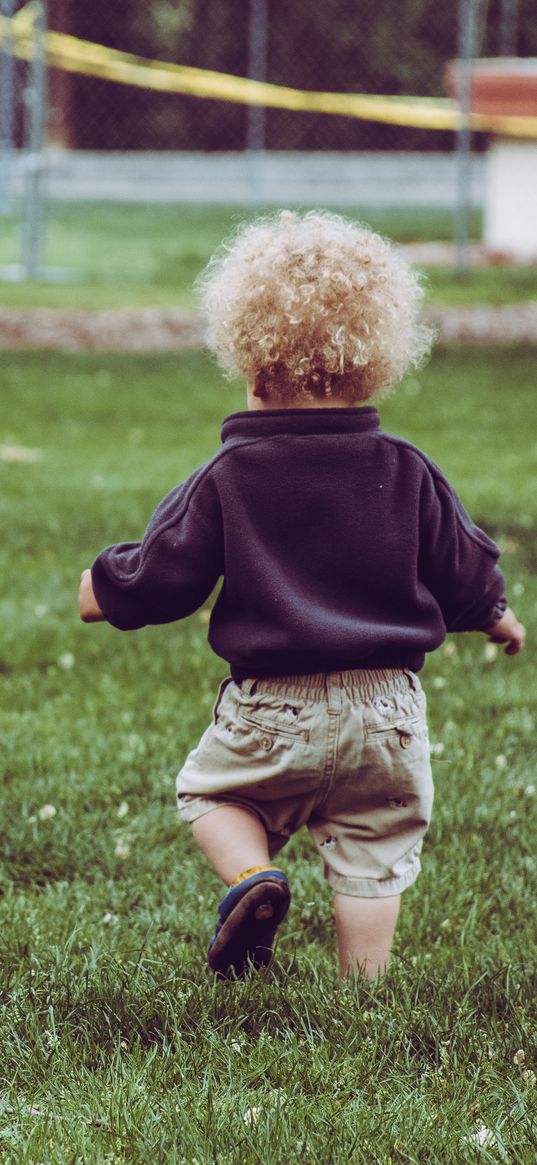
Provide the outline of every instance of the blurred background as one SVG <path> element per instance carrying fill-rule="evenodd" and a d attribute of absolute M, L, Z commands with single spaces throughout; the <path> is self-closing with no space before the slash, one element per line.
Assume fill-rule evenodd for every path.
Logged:
<path fill-rule="evenodd" d="M 474 57 L 537 55 L 537 9 L 533 0 L 482 0 L 461 4 L 454 0 L 440 5 L 434 0 L 334 0 L 305 4 L 300 0 L 236 0 L 231 4 L 216 4 L 210 0 L 99 0 L 80 5 L 73 0 L 49 0 L 44 6 L 48 28 L 143 57 L 258 79 L 299 89 L 398 95 L 446 96 L 445 63 L 460 55 L 463 11 L 468 6 L 476 17 L 471 50 Z M 50 69 L 46 133 L 48 142 L 72 150 L 139 150 L 238 151 L 248 148 L 288 150 L 451 150 L 455 143 L 446 133 L 274 109 L 252 110 L 235 104 L 143 90 L 96 77 L 78 76 Z M 4 13 L 24 7 L 9 0 L 2 0 L 0 8 Z M 16 141 L 22 143 L 21 107 L 16 114 Z M 18 77 L 16 91 L 24 98 L 24 77 Z M 18 74 L 28 70 L 17 64 Z"/>
<path fill-rule="evenodd" d="M 486 241 L 497 257 L 533 262 L 537 255 L 537 237 L 527 242 L 525 224 L 521 247 L 486 225 L 490 165 L 486 159 L 500 140 L 531 152 L 509 156 L 503 170 L 516 175 L 514 197 L 529 189 L 529 223 L 537 178 L 537 11 L 534 0 L 453 0 L 440 6 L 433 0 L 325 0 L 304 5 L 300 0 L 237 0 L 231 5 L 201 0 L 97 0 L 89 6 L 70 0 L 0 0 L 0 276 L 4 282 L 58 281 L 75 266 L 51 238 L 62 207 L 87 202 L 252 206 L 278 204 L 344 206 L 360 214 L 384 208 L 442 208 L 445 216 L 422 229 L 406 224 L 406 237 L 452 239 L 457 249 L 455 264 L 461 272 L 470 266 L 469 240 Z M 217 99 L 211 86 L 215 73 L 298 90 L 304 98 L 315 93 L 385 97 L 390 105 L 380 116 L 364 110 L 338 114 L 249 103 L 232 91 Z M 471 121 L 477 65 L 509 67 L 511 84 L 491 114 L 525 113 L 528 131 L 502 132 L 490 120 L 484 128 Z M 532 71 L 533 105 L 517 106 L 518 70 Z M 196 94 L 178 91 L 185 80 L 197 84 Z M 92 256 L 76 257 L 87 270 Z M 398 238 L 398 222 L 388 232 Z"/>

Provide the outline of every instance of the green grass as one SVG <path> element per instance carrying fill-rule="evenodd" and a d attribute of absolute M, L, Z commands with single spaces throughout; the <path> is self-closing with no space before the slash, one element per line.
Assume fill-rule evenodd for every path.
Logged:
<path fill-rule="evenodd" d="M 420 443 L 449 474 L 475 518 L 501 541 L 511 601 L 528 627 L 529 648 L 520 658 L 490 657 L 484 636 L 454 636 L 427 664 L 422 677 L 428 694 L 437 795 L 420 878 L 404 895 L 393 963 L 382 984 L 337 986 L 331 896 L 306 836 L 295 837 L 283 859 L 295 892 L 273 969 L 241 984 L 214 984 L 203 958 L 221 890 L 174 814 L 174 774 L 208 720 L 215 687 L 226 666 L 207 649 L 205 612 L 176 625 L 123 635 L 106 626 L 85 627 L 77 620 L 76 595 L 79 573 L 106 542 L 137 538 L 159 497 L 215 450 L 221 414 L 242 406 L 242 391 L 224 386 L 203 355 L 144 357 L 1 353 L 2 416 L 0 446 L 35 450 L 35 461 L 0 461 L 2 512 L 0 654 L 0 723 L 2 742 L 2 857 L 0 913 L 0 1160 L 3 1165 L 131 1165 L 285 1165 L 467 1165 L 473 1162 L 536 1165 L 536 1065 L 535 807 L 536 722 L 532 647 L 537 631 L 537 550 L 535 350 L 439 351 L 429 368 L 381 408 L 385 427 Z M 482 1125 L 490 1131 L 482 1148 L 472 1139 Z"/>
<path fill-rule="evenodd" d="M 463 278 L 451 267 L 426 267 L 428 282 L 428 299 L 435 305 L 469 306 L 475 304 L 499 305 L 504 304 L 517 304 L 537 300 L 537 266 L 522 267 L 501 265 L 496 267 L 475 266 Z"/>
<path fill-rule="evenodd" d="M 67 277 L 65 282 L 0 283 L 0 300 L 5 306 L 20 307 L 42 306 L 90 309 L 152 306 L 192 308 L 195 304 L 191 284 L 217 246 L 238 222 L 253 216 L 257 210 L 234 207 L 204 207 L 156 205 L 78 204 L 52 203 L 46 211 L 46 242 L 43 258 L 45 268 L 62 270 Z M 428 268 L 430 300 L 437 303 L 520 302 L 537 298 L 537 268 L 478 268 L 462 281 L 453 269 Z M 375 229 L 399 241 L 451 240 L 454 229 L 450 213 L 426 208 L 379 209 L 364 206 L 355 213 Z M 19 224 L 12 218 L 0 218 L 0 265 L 16 265 L 20 260 Z M 479 215 L 473 214 L 472 234 L 480 236 Z"/>

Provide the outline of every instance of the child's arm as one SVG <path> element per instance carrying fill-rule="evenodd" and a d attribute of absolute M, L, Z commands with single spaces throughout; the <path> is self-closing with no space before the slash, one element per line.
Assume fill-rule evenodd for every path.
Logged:
<path fill-rule="evenodd" d="M 505 645 L 505 654 L 516 655 L 525 644 L 525 629 L 507 605 L 503 575 L 498 565 L 500 549 L 470 518 L 453 488 L 435 464 L 427 461 L 431 474 L 424 482 L 422 492 L 420 537 L 421 541 L 420 574 L 439 604 L 448 632 L 483 631 L 492 641 Z"/>
<path fill-rule="evenodd" d="M 517 654 L 525 645 L 525 627 L 519 622 L 511 609 L 507 608 L 502 617 L 496 624 L 487 631 L 488 636 L 493 643 L 506 644 L 505 653 L 511 655 Z"/>
<path fill-rule="evenodd" d="M 105 616 L 98 604 L 94 594 L 90 569 L 87 569 L 82 572 L 78 596 L 80 617 L 83 622 L 90 623 L 105 620 Z"/>
<path fill-rule="evenodd" d="M 104 619 L 121 630 L 132 630 L 149 625 L 169 622 L 184 618 L 200 607 L 210 595 L 223 572 L 223 542 L 220 505 L 216 487 L 212 480 L 210 463 L 164 498 L 153 515 L 141 541 L 117 544 L 108 547 L 98 555 L 91 568 L 82 575 L 79 600 L 81 620 L 90 623 Z"/>

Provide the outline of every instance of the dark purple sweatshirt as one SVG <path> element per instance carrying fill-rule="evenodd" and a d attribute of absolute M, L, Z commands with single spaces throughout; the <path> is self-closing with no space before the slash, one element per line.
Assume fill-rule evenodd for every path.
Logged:
<path fill-rule="evenodd" d="M 498 548 L 469 518 L 455 492 L 436 465 L 409 442 L 380 431 L 377 409 L 369 408 L 291 409 L 234 413 L 223 422 L 221 447 L 214 457 L 160 502 L 141 542 L 110 546 L 99 555 L 91 569 L 95 596 L 108 621 L 123 631 L 180 619 L 194 612 L 210 595 L 220 578 L 224 579 L 210 619 L 209 642 L 216 653 L 227 661 L 235 678 L 389 667 L 421 669 L 426 654 L 441 645 L 447 631 L 487 630 L 501 617 L 506 605 Z"/>

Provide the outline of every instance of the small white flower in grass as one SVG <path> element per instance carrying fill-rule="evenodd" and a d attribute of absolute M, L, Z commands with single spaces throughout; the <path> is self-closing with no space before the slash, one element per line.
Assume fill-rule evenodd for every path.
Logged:
<path fill-rule="evenodd" d="M 523 595 L 525 591 L 524 583 L 520 582 L 517 582 L 512 585 L 512 592 L 514 596 L 519 597 Z"/>
<path fill-rule="evenodd" d="M 441 676 L 436 676 L 433 680 L 433 687 L 436 689 L 443 689 L 446 685 L 446 681 L 445 677 Z"/>
<path fill-rule="evenodd" d="M 266 1109 L 273 1113 L 277 1107 L 281 1111 L 284 1105 L 286 1096 L 282 1089 L 274 1088 L 266 1098 Z M 245 1123 L 254 1126 L 259 1122 L 263 1109 L 261 1106 L 252 1106 L 243 1112 L 243 1119 Z"/>
<path fill-rule="evenodd" d="M 42 618 L 48 614 L 49 610 L 48 605 L 41 603 L 36 605 L 34 609 L 34 613 L 38 618 Z"/>
<path fill-rule="evenodd" d="M 498 646 L 494 643 L 487 643 L 484 649 L 484 657 L 485 661 L 490 663 L 495 661 L 498 656 Z"/>
<path fill-rule="evenodd" d="M 455 643 L 451 641 L 447 641 L 445 645 L 443 650 L 446 657 L 450 658 L 454 656 L 457 652 L 457 647 Z"/>
<path fill-rule="evenodd" d="M 69 652 L 66 652 L 59 656 L 57 662 L 59 667 L 65 670 L 71 670 L 74 666 L 75 662 L 75 658 L 73 654 Z"/>
<path fill-rule="evenodd" d="M 117 817 L 121 819 L 127 816 L 129 812 L 129 806 L 126 801 L 122 801 L 119 806 L 117 810 Z"/>
<path fill-rule="evenodd" d="M 445 750 L 445 746 L 443 742 L 436 742 L 431 744 L 430 749 L 431 756 L 436 757 L 442 756 Z"/>
<path fill-rule="evenodd" d="M 483 1147 L 490 1147 L 495 1146 L 496 1142 L 493 1133 L 484 1124 L 480 1124 L 474 1132 L 468 1136 L 464 1137 L 463 1142 L 470 1143 Z"/>
<path fill-rule="evenodd" d="M 517 814 L 516 810 L 511 810 L 508 816 L 510 820 L 514 820 L 517 818 Z"/>
<path fill-rule="evenodd" d="M 518 1049 L 513 1056 L 513 1064 L 520 1066 L 526 1063 L 526 1055 L 524 1049 Z"/>
<path fill-rule="evenodd" d="M 43 451 L 38 448 L 33 448 L 17 445 L 2 445 L 0 448 L 0 460 L 4 462 L 13 463 L 17 462 L 26 463 L 35 463 L 41 460 L 43 456 Z"/>
<path fill-rule="evenodd" d="M 45 820 L 53 818 L 56 815 L 57 811 L 55 806 L 51 804 L 45 804 L 39 809 L 37 813 L 37 817 L 41 820 Z"/>
<path fill-rule="evenodd" d="M 507 767 L 507 759 L 505 755 L 499 754 L 495 759 L 495 765 L 498 769 L 502 770 Z"/>
<path fill-rule="evenodd" d="M 260 1106 L 254 1106 L 247 1109 L 243 1114 L 243 1121 L 247 1124 L 251 1126 L 255 1126 L 258 1122 L 262 1111 Z"/>
<path fill-rule="evenodd" d="M 126 859 L 130 853 L 130 843 L 128 839 L 124 838 L 119 838 L 116 843 L 114 852 L 116 857 L 122 860 Z"/>
<path fill-rule="evenodd" d="M 537 1083 L 537 1076 L 535 1072 L 531 1069 L 527 1069 L 522 1072 L 522 1078 L 527 1086 L 534 1087 Z"/>
<path fill-rule="evenodd" d="M 242 1051 L 241 1045 L 238 1041 L 234 1040 L 231 1042 L 231 1046 L 232 1050 L 238 1053 Z"/>
<path fill-rule="evenodd" d="M 535 786 L 532 784 L 528 784 L 530 785 L 526 786 L 524 792 L 526 796 L 531 798 L 535 796 Z"/>
<path fill-rule="evenodd" d="M 106 912 L 103 916 L 101 921 L 105 924 L 114 923 L 118 922 L 118 916 L 110 912 Z"/>

